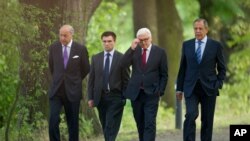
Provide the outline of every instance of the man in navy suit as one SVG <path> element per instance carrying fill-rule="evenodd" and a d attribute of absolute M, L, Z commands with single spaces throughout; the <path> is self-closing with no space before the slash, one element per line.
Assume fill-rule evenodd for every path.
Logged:
<path fill-rule="evenodd" d="M 88 73 L 90 68 L 88 58 L 88 53 L 86 47 L 77 43 L 73 41 L 73 37 L 74 31 L 73 27 L 69 25 L 64 25 L 60 28 L 59 33 L 60 41 L 56 42 L 49 47 L 49 67 L 52 77 L 52 82 L 49 94 L 50 115 L 49 120 L 49 135 L 50 141 L 60 141 L 59 122 L 60 124 L 60 114 L 62 107 L 64 107 L 69 134 L 69 141 L 79 141 L 79 123 L 78 125 L 79 117 L 79 113 L 80 101 L 82 97 L 82 81 Z"/>
<path fill-rule="evenodd" d="M 132 65 L 132 74 L 130 79 L 126 90 L 125 97 L 130 99 L 132 104 L 133 112 L 136 123 L 140 141 L 154 141 L 156 134 L 156 119 L 158 108 L 160 96 L 163 95 L 166 87 L 168 76 L 167 59 L 165 51 L 161 48 L 153 44 L 152 43 L 152 38 L 150 30 L 147 28 L 140 28 L 137 33 L 137 37 L 133 41 L 130 48 L 126 52 L 122 60 L 122 65 L 125 67 Z"/>
<path fill-rule="evenodd" d="M 222 88 L 224 77 L 225 79 L 226 69 L 223 54 L 223 49 L 220 43 L 207 37 L 208 29 L 208 22 L 204 19 L 196 19 L 193 24 L 195 36 L 195 38 L 187 41 L 183 42 L 181 61 L 177 81 L 177 89 L 176 96 L 178 100 L 182 100 L 183 94 L 184 93 L 186 109 L 185 121 L 184 122 L 183 141 L 195 141 L 196 124 L 195 121 L 197 118 L 199 113 L 198 106 L 200 103 L 201 107 L 201 141 L 211 141 L 212 139 L 213 121 L 216 102 L 216 97 L 219 93 L 218 89 Z"/>
<path fill-rule="evenodd" d="M 121 68 L 120 61 L 123 55 L 123 54 L 115 50 L 116 34 L 111 31 L 107 31 L 101 34 L 101 38 L 103 45 L 104 51 L 101 52 L 93 56 L 91 60 L 91 64 L 88 85 L 88 103 L 89 107 L 97 107 L 98 112 L 100 121 L 102 126 L 105 141 L 115 141 L 119 130 L 124 108 L 125 102 L 126 102 L 123 96 L 123 92 L 125 91 L 128 81 L 129 77 L 129 68 Z"/>

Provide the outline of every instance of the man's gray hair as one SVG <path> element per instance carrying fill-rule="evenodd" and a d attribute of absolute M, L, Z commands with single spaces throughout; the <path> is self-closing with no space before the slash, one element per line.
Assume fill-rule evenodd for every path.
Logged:
<path fill-rule="evenodd" d="M 151 31 L 147 28 L 140 28 L 137 32 L 137 36 L 136 34 L 137 37 L 143 34 L 145 34 L 149 35 L 150 38 L 151 36 Z"/>
<path fill-rule="evenodd" d="M 66 28 L 67 28 L 72 35 L 74 35 L 74 28 L 70 25 L 64 25 L 59 29 Z"/>
<path fill-rule="evenodd" d="M 205 28 L 208 29 L 208 23 L 206 19 L 200 18 L 198 18 L 194 20 L 193 25 L 197 22 L 198 22 L 202 21 L 204 25 Z"/>

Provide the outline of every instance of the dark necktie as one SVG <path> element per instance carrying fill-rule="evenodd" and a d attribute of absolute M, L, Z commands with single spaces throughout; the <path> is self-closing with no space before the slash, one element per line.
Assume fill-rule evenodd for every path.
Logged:
<path fill-rule="evenodd" d="M 109 90 L 108 86 L 109 80 L 109 69 L 110 61 L 109 56 L 110 58 L 110 53 L 107 53 L 106 56 L 105 64 L 104 69 L 104 90 Z"/>
<path fill-rule="evenodd" d="M 202 41 L 200 40 L 198 40 L 198 47 L 196 51 L 196 58 L 199 65 L 200 63 L 202 58 L 201 53 L 201 47 Z"/>
<path fill-rule="evenodd" d="M 146 57 L 147 49 L 143 49 L 142 58 L 141 57 L 142 61 L 142 68 L 145 68 L 146 64 Z"/>
<path fill-rule="evenodd" d="M 64 68 L 66 68 L 68 60 L 68 57 L 67 46 L 64 46 L 63 59 L 64 57 Z"/>

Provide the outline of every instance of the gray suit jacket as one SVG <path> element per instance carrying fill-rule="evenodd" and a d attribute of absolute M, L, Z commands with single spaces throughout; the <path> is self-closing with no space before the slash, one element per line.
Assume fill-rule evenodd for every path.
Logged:
<path fill-rule="evenodd" d="M 104 59 L 104 52 L 100 52 L 92 57 L 91 62 L 90 72 L 89 76 L 88 85 L 88 100 L 94 100 L 94 106 L 96 106 L 99 104 L 102 93 L 103 87 L 103 69 L 104 63 L 103 65 Z M 125 91 L 128 81 L 129 77 L 129 69 L 127 68 L 122 68 L 120 64 L 120 61 L 123 55 L 123 54 L 117 51 L 115 51 L 113 57 L 112 63 L 111 65 L 109 79 L 109 83 L 110 91 L 112 91 L 112 93 L 120 94 L 122 99 L 123 96 L 123 92 Z"/>

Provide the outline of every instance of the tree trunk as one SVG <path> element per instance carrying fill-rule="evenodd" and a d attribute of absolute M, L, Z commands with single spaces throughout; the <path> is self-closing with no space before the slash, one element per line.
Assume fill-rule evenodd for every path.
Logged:
<path fill-rule="evenodd" d="M 165 48 L 167 54 L 168 64 L 168 81 L 165 93 L 166 93 L 163 97 L 163 101 L 167 103 L 167 107 L 171 107 L 174 108 L 175 106 L 175 84 L 179 67 L 181 49 L 183 38 L 183 31 L 182 27 L 181 20 L 176 9 L 174 0 L 157 0 L 157 6 L 158 30 L 158 34 L 159 46 Z"/>
<path fill-rule="evenodd" d="M 134 31 L 135 35 L 137 31 L 137 30 L 141 28 L 146 27 L 150 29 L 152 33 L 152 36 L 153 42 L 157 44 L 158 43 L 157 32 L 157 24 L 156 9 L 156 5 L 155 0 L 133 0 L 133 15 Z"/>

